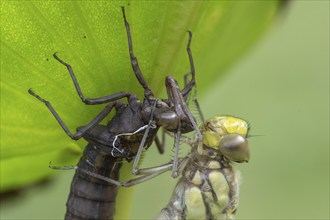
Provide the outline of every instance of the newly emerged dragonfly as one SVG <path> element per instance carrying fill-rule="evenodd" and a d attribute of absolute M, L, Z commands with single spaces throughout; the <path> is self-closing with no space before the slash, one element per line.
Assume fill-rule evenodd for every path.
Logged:
<path fill-rule="evenodd" d="M 195 86 L 195 72 L 190 47 L 192 35 L 190 31 L 187 47 L 191 70 L 189 74 L 191 79 L 181 91 L 177 83 L 171 76 L 166 78 L 167 99 L 160 99 L 156 98 L 143 76 L 139 67 L 137 59 L 133 52 L 132 42 L 129 23 L 127 23 L 124 6 L 122 12 L 127 35 L 130 58 L 134 74 L 144 90 L 144 100 L 140 101 L 137 96 L 129 92 L 122 92 L 98 98 L 85 98 L 82 92 L 75 75 L 70 65 L 59 58 L 55 53 L 53 57 L 67 68 L 80 99 L 87 105 L 95 105 L 107 103 L 105 107 L 91 122 L 84 126 L 78 127 L 76 133 L 72 134 L 51 104 L 30 89 L 29 93 L 40 101 L 44 103 L 68 136 L 74 140 L 84 138 L 88 143 L 79 162 L 71 185 L 71 189 L 67 204 L 66 220 L 73 219 L 112 219 L 114 214 L 115 202 L 118 186 L 130 186 L 151 178 L 172 168 L 172 176 L 177 176 L 180 161 L 178 157 L 180 137 L 182 133 L 185 133 L 199 129 L 186 104 L 192 90 Z M 159 168 L 137 169 L 142 150 L 148 148 L 154 140 L 160 152 L 164 152 L 164 143 L 157 138 L 157 132 L 161 127 L 174 135 L 174 144 L 175 152 L 173 162 Z M 132 173 L 141 176 L 133 181 L 119 182 L 119 172 L 122 160 L 134 160 Z M 115 107 L 116 113 L 106 126 L 99 124 L 110 112 Z M 127 104 L 118 100 L 126 98 Z M 197 99 L 193 98 L 194 102 L 198 104 Z M 62 169 L 57 167 L 51 167 L 57 169 Z M 106 181 L 98 176 L 102 176 Z"/>
<path fill-rule="evenodd" d="M 234 219 L 236 210 L 238 206 L 239 194 L 239 173 L 231 165 L 232 162 L 248 162 L 250 157 L 247 139 L 249 128 L 248 123 L 239 118 L 228 116 L 218 116 L 204 122 L 199 128 L 203 138 L 202 142 L 194 140 L 188 141 L 192 148 L 190 153 L 184 158 L 180 162 L 179 166 L 182 167 L 182 175 L 175 188 L 168 204 L 157 216 L 157 220 L 188 219 L 205 219 L 209 220 L 222 219 Z"/>

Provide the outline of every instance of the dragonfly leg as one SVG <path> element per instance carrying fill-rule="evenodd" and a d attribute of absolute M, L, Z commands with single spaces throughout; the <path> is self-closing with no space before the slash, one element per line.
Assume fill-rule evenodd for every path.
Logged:
<path fill-rule="evenodd" d="M 223 211 L 224 215 L 225 215 L 225 219 L 235 219 L 235 214 L 238 206 L 239 200 L 239 186 L 237 174 L 231 169 L 225 169 L 224 171 L 224 175 L 228 182 L 230 191 L 229 193 L 230 197 L 229 198 L 229 203 L 225 208 Z"/>
<path fill-rule="evenodd" d="M 153 172 L 141 176 L 137 178 L 122 182 L 115 180 L 111 178 L 100 175 L 87 170 L 80 168 L 76 168 L 80 171 L 96 178 L 113 184 L 119 186 L 128 187 L 144 182 L 157 176 L 171 169 L 172 165 L 172 164 L 169 163 L 158 167 L 152 168 L 149 169 L 149 172 Z"/>
<path fill-rule="evenodd" d="M 127 187 L 133 186 L 151 179 L 167 171 L 171 170 L 173 165 L 172 163 L 168 163 L 157 167 L 142 169 L 140 171 L 141 176 L 138 177 L 124 182 L 123 181 L 122 186 Z"/>
<path fill-rule="evenodd" d="M 181 134 L 180 139 L 181 142 L 189 145 L 194 145 L 192 144 L 196 142 L 195 141 L 193 137 L 191 137 Z M 174 138 L 174 134 L 171 132 L 165 130 L 164 133 L 168 135 L 173 138 Z"/>
<path fill-rule="evenodd" d="M 203 123 L 205 121 L 204 118 L 200 105 L 197 98 L 197 87 L 195 82 L 194 87 L 194 92 L 192 100 L 193 100 L 194 104 L 196 107 L 200 118 Z M 185 88 L 188 84 L 188 80 L 190 75 L 192 75 L 190 71 L 189 73 L 185 74 L 184 76 Z M 190 99 L 191 89 L 190 89 L 188 93 L 184 97 L 187 104 L 188 105 Z"/>
<path fill-rule="evenodd" d="M 149 86 L 145 80 L 143 76 L 139 66 L 138 61 L 133 52 L 132 40 L 131 36 L 129 23 L 127 21 L 125 13 L 125 9 L 122 5 L 122 12 L 126 29 L 127 36 L 128 40 L 128 44 L 130 57 L 132 67 L 136 77 L 141 85 L 144 89 L 144 93 L 145 97 L 149 97 L 154 95 L 153 94 Z"/>
<path fill-rule="evenodd" d="M 189 35 L 189 38 L 187 46 L 187 51 L 190 63 L 190 65 L 191 69 L 189 73 L 185 74 L 184 77 L 185 86 L 183 90 L 181 91 L 183 95 L 186 99 L 186 103 L 188 104 L 188 101 L 190 97 L 191 90 L 194 88 L 194 90 L 193 101 L 198 111 L 199 116 L 203 123 L 204 121 L 204 117 L 202 113 L 201 108 L 197 99 L 197 87 L 195 77 L 195 72 L 194 63 L 190 46 L 191 44 L 192 36 L 192 32 L 190 31 L 188 31 Z M 189 83 L 188 80 L 189 76 L 191 76 L 191 80 Z"/>
<path fill-rule="evenodd" d="M 119 186 L 128 187 L 139 184 L 146 181 L 151 179 L 163 173 L 172 169 L 173 164 L 174 163 L 170 162 L 168 163 L 154 167 L 142 169 L 140 170 L 141 174 L 139 177 L 131 179 L 127 181 L 121 182 L 108 177 L 103 176 L 87 170 L 82 168 L 77 167 L 76 169 L 83 173 L 87 174 L 96 178 L 113 184 Z M 180 171 L 184 168 L 188 159 L 187 155 L 186 157 L 183 158 L 179 160 L 179 167 Z"/>
<path fill-rule="evenodd" d="M 129 97 L 131 94 L 128 92 L 122 92 L 106 96 L 98 98 L 85 98 L 82 92 L 78 82 L 73 71 L 72 67 L 67 63 L 62 60 L 54 53 L 53 55 L 55 59 L 65 66 L 68 70 L 77 92 L 79 96 L 82 101 L 83 102 L 88 105 L 93 105 L 106 103 L 118 100 L 119 99 L 126 97 Z"/>
<path fill-rule="evenodd" d="M 195 71 L 193 59 L 190 46 L 191 44 L 192 36 L 192 32 L 190 31 L 188 31 L 189 37 L 187 47 L 187 52 L 189 59 L 190 65 L 190 69 L 191 69 L 189 73 L 184 75 L 185 82 L 185 86 L 183 90 L 181 92 L 184 97 L 189 93 L 196 84 L 195 79 Z M 191 74 L 191 79 L 188 83 L 188 78 Z"/>
<path fill-rule="evenodd" d="M 111 183 L 117 186 L 122 186 L 122 183 L 121 182 L 111 178 L 107 177 L 101 175 L 87 170 L 79 167 L 78 166 L 77 170 L 91 176 L 104 181 L 107 182 Z"/>
<path fill-rule="evenodd" d="M 174 138 L 175 148 L 174 146 L 175 151 L 173 160 L 172 177 L 175 178 L 178 176 L 178 164 L 179 154 L 180 144 L 181 128 L 181 124 L 179 119 L 178 128 L 178 129 L 176 133 L 175 134 Z"/>
<path fill-rule="evenodd" d="M 75 140 L 80 139 L 85 133 L 96 125 L 100 123 L 111 111 L 114 106 L 115 106 L 117 102 L 112 102 L 105 106 L 105 108 L 88 124 L 82 128 L 78 130 L 75 134 L 72 134 L 66 125 L 52 106 L 50 102 L 44 99 L 35 93 L 30 89 L 28 91 L 29 93 L 40 101 L 44 103 L 53 115 L 62 128 L 69 137 Z"/>
<path fill-rule="evenodd" d="M 73 165 L 69 166 L 60 166 L 52 165 L 50 161 L 49 166 L 50 169 L 59 170 L 75 170 L 79 167 L 75 166 L 71 166 Z"/>
<path fill-rule="evenodd" d="M 141 176 L 124 182 L 122 183 L 123 185 L 121 186 L 127 187 L 131 186 L 144 182 L 153 178 L 167 171 L 171 170 L 173 166 L 173 162 L 170 162 L 159 166 L 148 168 L 140 169 L 140 174 Z M 187 155 L 186 157 L 179 159 L 178 162 L 179 171 L 181 172 L 183 168 L 184 168 L 189 157 Z"/>
<path fill-rule="evenodd" d="M 162 137 L 161 138 L 161 142 L 159 139 L 157 135 L 156 134 L 155 143 L 160 154 L 163 154 L 165 150 L 165 132 L 163 128 L 161 132 Z"/>
<path fill-rule="evenodd" d="M 187 105 L 189 105 L 190 97 L 192 88 L 190 88 L 183 96 Z M 189 81 L 189 77 L 191 76 L 191 72 L 189 72 L 185 74 L 184 77 L 184 88 L 188 85 Z M 180 92 L 183 93 L 183 90 Z"/>
<path fill-rule="evenodd" d="M 153 123 L 154 110 L 155 110 L 158 100 L 156 99 L 154 103 L 154 104 L 151 109 L 150 118 L 146 129 L 143 136 L 140 144 L 136 155 L 134 161 L 132 169 L 132 174 L 134 175 L 138 175 L 139 173 L 139 169 L 137 169 L 138 164 L 141 157 L 143 148 L 144 148 L 145 144 L 146 141 L 151 127 L 152 127 Z"/>
<path fill-rule="evenodd" d="M 166 80 L 166 86 L 169 102 L 173 103 L 175 111 L 179 119 L 177 128 L 175 133 L 175 148 L 174 163 L 172 173 L 172 177 L 176 177 L 178 173 L 177 172 L 178 169 L 177 164 L 177 160 L 179 151 L 179 147 L 181 132 L 181 120 L 184 119 L 188 121 L 192 126 L 196 133 L 197 140 L 195 141 L 200 142 L 202 141 L 202 136 L 198 126 L 184 99 L 179 87 L 176 81 L 171 77 L 167 77 Z"/>

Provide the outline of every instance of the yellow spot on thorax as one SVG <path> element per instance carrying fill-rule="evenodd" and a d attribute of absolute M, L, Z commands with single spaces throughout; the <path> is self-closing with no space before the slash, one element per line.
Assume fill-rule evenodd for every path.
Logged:
<path fill-rule="evenodd" d="M 197 170 L 194 176 L 191 181 L 192 183 L 196 185 L 200 185 L 202 182 L 201 173 Z"/>
<path fill-rule="evenodd" d="M 209 162 L 208 167 L 208 168 L 213 169 L 217 169 L 221 168 L 221 166 L 219 162 L 214 160 L 213 160 Z"/>

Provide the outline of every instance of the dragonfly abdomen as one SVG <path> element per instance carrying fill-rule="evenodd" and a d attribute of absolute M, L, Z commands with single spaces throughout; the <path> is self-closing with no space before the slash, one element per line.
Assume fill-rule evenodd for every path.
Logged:
<path fill-rule="evenodd" d="M 67 204 L 67 211 L 65 216 L 65 220 L 82 219 L 113 219 L 113 215 L 115 210 L 115 201 L 118 190 L 118 186 L 113 184 L 96 178 L 90 175 L 83 173 L 78 169 L 75 174 L 71 184 L 71 188 Z M 101 150 L 92 144 L 88 144 L 84 150 L 84 154 L 81 158 L 78 164 L 78 167 L 97 174 L 117 180 L 119 179 L 119 170 L 121 165 L 117 159 L 108 154 L 102 153 Z"/>
<path fill-rule="evenodd" d="M 226 208 L 230 203 L 232 201 L 231 194 L 232 187 L 236 187 L 237 182 L 233 185 L 229 184 L 227 179 L 236 179 L 233 169 L 227 165 L 223 168 L 218 161 L 210 161 L 207 169 L 204 165 L 200 167 L 194 162 L 188 164 L 189 169 L 184 170 L 182 174 L 183 176 L 179 181 L 173 193 L 172 198 L 167 207 L 162 210 L 157 219 L 217 219 L 223 215 Z M 210 166 L 219 166 L 216 168 L 210 168 Z M 191 167 L 195 165 L 195 169 Z"/>

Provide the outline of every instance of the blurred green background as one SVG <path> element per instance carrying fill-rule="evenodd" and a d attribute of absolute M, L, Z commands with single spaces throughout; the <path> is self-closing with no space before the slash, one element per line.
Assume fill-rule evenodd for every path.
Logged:
<path fill-rule="evenodd" d="M 242 174 L 240 205 L 237 215 L 239 219 L 329 219 L 329 1 L 293 1 L 260 42 L 242 59 L 221 78 L 198 97 L 206 118 L 222 114 L 239 116 L 249 121 L 252 127 L 251 134 L 263 135 L 249 139 L 252 157 L 250 163 L 236 165 Z M 47 186 L 26 191 L 19 197 L 1 205 L 1 219 L 37 219 L 62 219 L 73 171 L 59 172 L 56 179 Z M 160 209 L 166 205 L 176 181 L 170 178 L 169 173 L 135 187 L 134 199 L 130 208 L 132 219 L 146 219 L 155 216 Z M 151 147 L 142 166 L 158 165 L 160 161 Z M 198 67 L 198 60 L 196 61 L 197 80 L 203 74 Z M 164 163 L 169 157 L 162 157 Z M 209 62 L 218 61 L 216 57 Z"/>
<path fill-rule="evenodd" d="M 236 166 L 242 173 L 240 204 L 237 215 L 238 219 L 329 219 L 329 1 L 292 1 L 288 9 L 260 42 L 235 66 L 228 73 L 224 78 L 217 79 L 216 85 L 200 96 L 201 104 L 206 118 L 221 114 L 239 116 L 249 121 L 252 127 L 251 134 L 264 136 L 250 138 L 251 159 L 248 164 L 240 164 Z M 141 218 L 153 216 L 154 210 L 159 210 L 167 204 L 176 180 L 171 181 L 171 187 L 167 175 L 141 185 L 137 186 L 132 216 Z M 153 199 L 155 194 L 160 197 L 157 202 Z M 197 74 L 202 74 L 196 66 Z"/>

